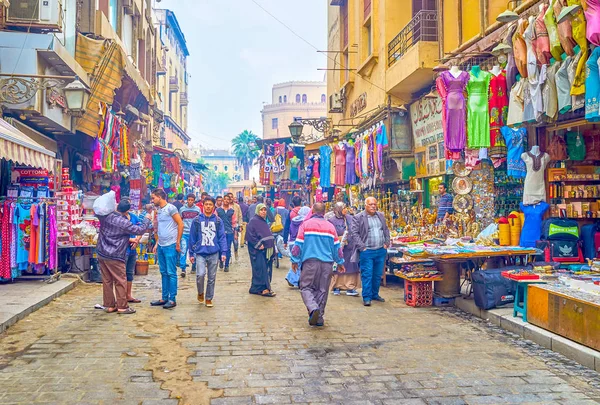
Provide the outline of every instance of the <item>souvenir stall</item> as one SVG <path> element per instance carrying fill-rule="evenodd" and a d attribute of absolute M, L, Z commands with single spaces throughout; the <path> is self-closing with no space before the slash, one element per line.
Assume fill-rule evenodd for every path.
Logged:
<path fill-rule="evenodd" d="M 312 184 L 313 173 L 319 175 L 320 158 L 312 154 L 309 156 L 305 154 L 306 145 L 292 144 L 289 138 L 282 139 L 262 140 L 259 144 L 262 148 L 259 159 L 260 175 L 260 185 L 252 183 L 248 185 L 253 196 L 257 194 L 261 185 L 265 190 L 265 195 L 271 199 L 284 198 L 288 204 L 296 192 L 308 201 L 309 191 L 306 186 Z"/>

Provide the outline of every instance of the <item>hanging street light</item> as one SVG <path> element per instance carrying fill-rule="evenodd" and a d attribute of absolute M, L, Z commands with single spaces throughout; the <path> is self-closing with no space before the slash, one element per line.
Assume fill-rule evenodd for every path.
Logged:
<path fill-rule="evenodd" d="M 91 92 L 85 84 L 80 81 L 77 76 L 74 81 L 68 84 L 63 90 L 66 99 L 67 107 L 73 116 L 82 116 L 85 112 L 89 99 Z"/>
<path fill-rule="evenodd" d="M 289 126 L 290 134 L 293 141 L 293 142 L 298 143 L 302 135 L 303 128 L 303 124 L 302 124 L 297 121 L 293 121 Z"/>

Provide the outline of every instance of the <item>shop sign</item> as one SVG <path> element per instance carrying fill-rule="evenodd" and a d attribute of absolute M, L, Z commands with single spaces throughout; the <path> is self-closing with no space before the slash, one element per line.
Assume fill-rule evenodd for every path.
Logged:
<path fill-rule="evenodd" d="M 54 88 L 51 88 L 46 90 L 46 100 L 49 105 L 54 106 L 58 106 L 60 107 L 66 112 L 68 109 L 65 96 Z"/>
<path fill-rule="evenodd" d="M 367 107 L 367 93 L 365 92 L 360 95 L 350 106 L 350 115 L 351 117 L 355 117 L 357 115 Z"/>
<path fill-rule="evenodd" d="M 390 151 L 393 153 L 401 153 L 412 154 L 412 138 L 410 116 L 408 113 L 393 113 L 391 117 L 391 133 L 390 140 L 391 146 Z"/>
<path fill-rule="evenodd" d="M 440 97 L 435 98 L 423 98 L 414 103 L 410 107 L 410 114 L 413 138 L 415 147 L 416 173 L 418 177 L 445 174 L 445 159 L 444 140 L 442 114 L 442 102 Z"/>

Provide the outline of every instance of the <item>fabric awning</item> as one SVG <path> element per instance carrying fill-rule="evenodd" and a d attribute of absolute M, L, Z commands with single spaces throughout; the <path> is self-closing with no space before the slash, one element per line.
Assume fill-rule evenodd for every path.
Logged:
<path fill-rule="evenodd" d="M 54 171 L 56 154 L 48 150 L 14 127 L 4 120 L 0 118 L 0 158 L 4 158 L 13 162 L 38 168 L 46 169 L 50 171 Z"/>

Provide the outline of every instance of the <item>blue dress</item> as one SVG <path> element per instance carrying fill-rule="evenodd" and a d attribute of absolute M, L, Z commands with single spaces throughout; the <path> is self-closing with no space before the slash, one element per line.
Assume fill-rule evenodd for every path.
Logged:
<path fill-rule="evenodd" d="M 585 85 L 586 92 L 585 107 L 585 118 L 589 121 L 600 121 L 600 76 L 599 72 L 600 52 L 600 47 L 596 47 L 589 58 L 586 64 L 587 68 L 587 75 Z"/>
<path fill-rule="evenodd" d="M 323 188 L 327 188 L 331 187 L 331 177 L 330 173 L 331 167 L 331 158 L 332 150 L 329 145 L 324 145 L 319 148 L 320 154 L 320 186 Z"/>
<path fill-rule="evenodd" d="M 542 220 L 544 213 L 548 210 L 549 206 L 546 202 L 543 201 L 533 205 L 528 205 L 520 204 L 521 211 L 525 214 L 525 219 L 520 238 L 520 247 L 535 247 L 537 242 L 541 236 Z"/>
<path fill-rule="evenodd" d="M 505 141 L 508 150 L 507 157 L 507 175 L 516 178 L 525 178 L 527 173 L 525 164 L 521 158 L 521 156 L 524 152 L 524 140 L 527 134 L 526 128 L 521 128 L 515 129 L 505 126 L 501 128 L 501 132 Z"/>

